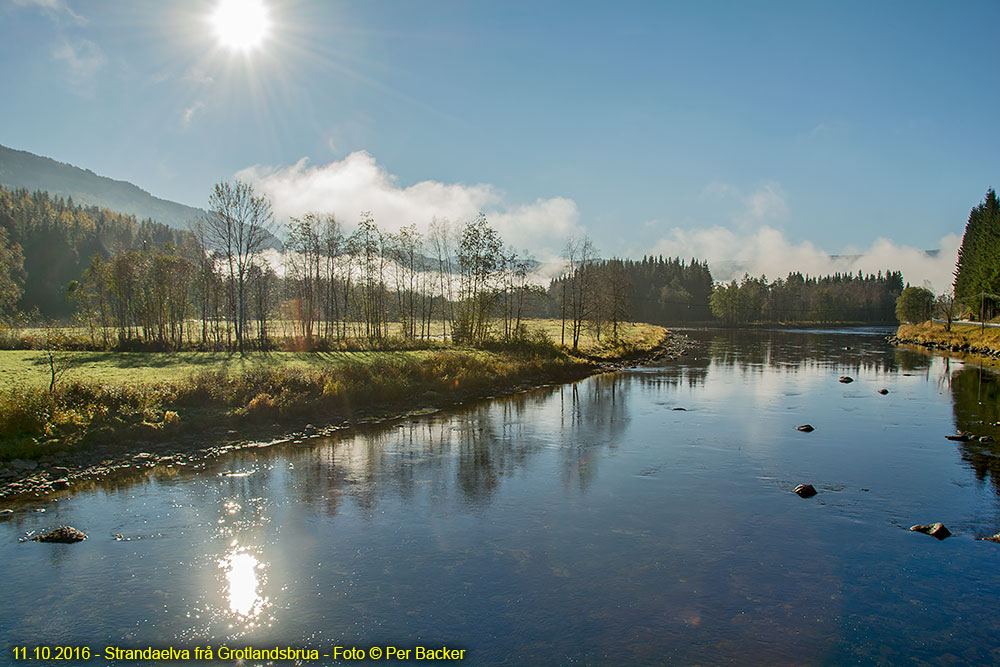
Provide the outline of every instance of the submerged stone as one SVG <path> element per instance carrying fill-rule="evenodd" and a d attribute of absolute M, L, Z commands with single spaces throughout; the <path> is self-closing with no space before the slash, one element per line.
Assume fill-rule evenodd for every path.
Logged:
<path fill-rule="evenodd" d="M 953 441 L 964 442 L 968 442 L 970 439 L 970 435 L 966 433 L 959 433 L 952 435 L 946 435 L 945 438 Z"/>
<path fill-rule="evenodd" d="M 810 484 L 800 484 L 793 489 L 793 492 L 803 498 L 808 498 L 817 495 L 817 492 L 814 486 Z"/>
<path fill-rule="evenodd" d="M 82 541 L 87 539 L 87 535 L 81 531 L 70 526 L 61 526 L 57 528 L 42 534 L 31 537 L 30 541 L 58 543 L 73 543 Z"/>
<path fill-rule="evenodd" d="M 800 425 L 795 427 L 796 430 L 803 432 L 811 432 L 815 430 L 813 426 L 809 424 Z"/>
<path fill-rule="evenodd" d="M 839 378 L 839 382 L 844 383 L 850 383 L 854 381 L 854 379 L 849 376 L 842 376 Z"/>
<path fill-rule="evenodd" d="M 878 393 L 882 395 L 886 395 L 890 392 L 887 389 L 883 388 L 878 390 Z"/>
<path fill-rule="evenodd" d="M 910 531 L 919 532 L 930 535 L 940 540 L 944 539 L 951 536 L 951 532 L 940 522 L 927 525 L 919 524 L 910 527 Z"/>

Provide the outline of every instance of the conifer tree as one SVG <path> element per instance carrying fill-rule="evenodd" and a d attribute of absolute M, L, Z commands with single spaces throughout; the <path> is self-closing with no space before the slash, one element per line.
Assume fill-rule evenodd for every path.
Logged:
<path fill-rule="evenodd" d="M 959 251 L 954 283 L 956 299 L 967 300 L 983 293 L 990 294 L 1000 293 L 1000 202 L 994 189 L 989 188 L 982 202 L 971 210 Z"/>

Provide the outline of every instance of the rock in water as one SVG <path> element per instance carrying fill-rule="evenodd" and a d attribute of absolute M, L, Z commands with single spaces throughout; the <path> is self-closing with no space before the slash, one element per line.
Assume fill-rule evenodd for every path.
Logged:
<path fill-rule="evenodd" d="M 793 489 L 793 492 L 803 498 L 808 498 L 817 495 L 817 492 L 813 485 L 809 484 L 800 484 Z"/>
<path fill-rule="evenodd" d="M 842 376 L 839 378 L 839 382 L 844 383 L 850 383 L 854 381 L 852 377 L 846 376 Z"/>
<path fill-rule="evenodd" d="M 815 430 L 814 427 L 809 424 L 803 424 L 805 425 L 796 426 L 795 429 L 799 431 L 806 432 L 811 432 Z"/>
<path fill-rule="evenodd" d="M 883 388 L 879 390 L 878 389 L 878 393 L 882 395 L 886 395 L 890 392 L 887 389 Z"/>
<path fill-rule="evenodd" d="M 969 434 L 963 433 L 959 433 L 954 435 L 946 435 L 945 437 L 950 440 L 954 441 L 965 442 L 969 442 L 970 438 Z"/>
<path fill-rule="evenodd" d="M 996 534 L 991 536 L 985 537 L 978 537 L 975 539 L 982 541 L 989 541 L 991 542 L 1000 543 L 1000 531 Z"/>
<path fill-rule="evenodd" d="M 40 542 L 67 543 L 73 543 L 82 541 L 87 539 L 87 535 L 81 531 L 70 526 L 61 526 L 43 534 L 31 537 L 30 540 Z"/>
<path fill-rule="evenodd" d="M 951 536 L 951 533 L 940 521 L 929 525 L 918 524 L 910 527 L 911 531 L 919 532 L 927 534 L 941 540 Z"/>

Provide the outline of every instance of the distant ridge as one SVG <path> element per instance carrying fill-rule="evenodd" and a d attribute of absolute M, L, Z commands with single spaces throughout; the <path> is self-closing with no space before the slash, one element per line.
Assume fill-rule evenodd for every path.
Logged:
<path fill-rule="evenodd" d="M 40 190 L 47 191 L 52 195 L 65 198 L 72 197 L 75 204 L 98 206 L 119 212 L 133 215 L 140 220 L 148 218 L 175 228 L 186 229 L 191 221 L 205 214 L 203 210 L 156 197 L 131 183 L 100 176 L 91 171 L 28 152 L 10 148 L 0 145 L 0 184 L 10 188 L 24 188 L 31 191 Z"/>

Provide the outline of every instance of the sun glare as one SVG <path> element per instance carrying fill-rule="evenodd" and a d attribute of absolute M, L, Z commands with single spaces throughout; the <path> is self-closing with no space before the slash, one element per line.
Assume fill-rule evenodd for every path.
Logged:
<path fill-rule="evenodd" d="M 267 37 L 271 27 L 269 12 L 262 0 L 221 0 L 210 18 L 211 24 L 221 45 L 234 50 L 249 51 L 258 48 Z"/>

